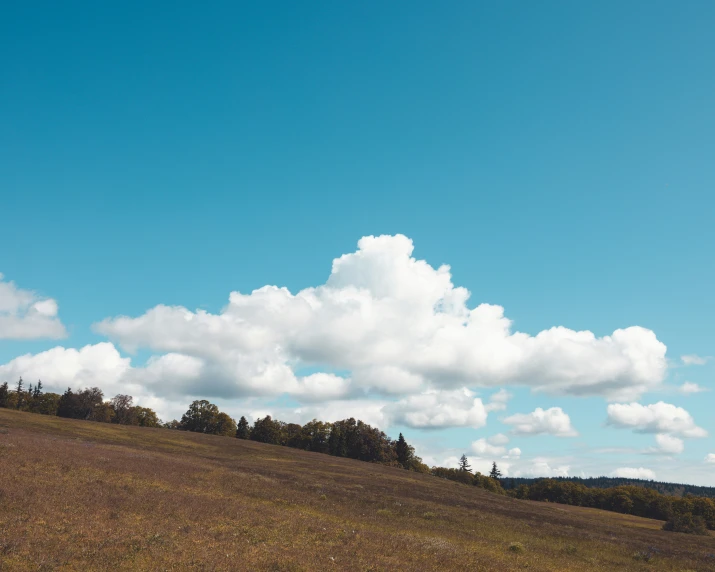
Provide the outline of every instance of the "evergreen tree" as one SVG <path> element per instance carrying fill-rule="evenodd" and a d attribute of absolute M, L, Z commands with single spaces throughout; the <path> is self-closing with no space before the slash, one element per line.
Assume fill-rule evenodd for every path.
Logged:
<path fill-rule="evenodd" d="M 77 417 L 79 406 L 77 395 L 69 387 L 61 397 L 58 404 L 57 415 L 58 417 L 71 418 Z"/>
<path fill-rule="evenodd" d="M 250 435 L 250 429 L 249 424 L 245 417 L 242 415 L 237 425 L 236 434 L 236 438 L 243 439 L 249 439 Z"/>
<path fill-rule="evenodd" d="M 38 380 L 38 383 L 34 390 L 33 395 L 34 398 L 38 398 L 42 393 L 42 385 L 41 380 Z"/>
<path fill-rule="evenodd" d="M 7 382 L 4 382 L 0 387 L 0 407 L 4 408 L 8 408 L 9 395 L 9 391 Z"/>
<path fill-rule="evenodd" d="M 459 463 L 459 469 L 460 471 L 471 472 L 471 467 L 468 462 L 468 459 L 464 453 L 460 458 Z"/>
<path fill-rule="evenodd" d="M 16 388 L 17 399 L 16 408 L 20 410 L 24 403 L 24 399 L 23 382 L 22 377 L 20 377 L 17 383 Z"/>
<path fill-rule="evenodd" d="M 401 432 L 397 441 L 395 445 L 395 449 L 397 456 L 397 460 L 400 465 L 402 465 L 406 470 L 409 466 L 412 455 L 411 454 L 412 452 L 410 447 L 407 443 Z"/>
<path fill-rule="evenodd" d="M 493 462 L 493 465 L 489 476 L 494 479 L 498 480 L 502 475 L 501 471 L 498 468 L 496 462 Z"/>

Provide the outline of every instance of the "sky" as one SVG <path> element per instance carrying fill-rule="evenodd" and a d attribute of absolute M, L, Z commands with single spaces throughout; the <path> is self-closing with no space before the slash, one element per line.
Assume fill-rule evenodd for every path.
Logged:
<path fill-rule="evenodd" d="M 166 419 L 179 418 L 193 399 L 207 398 L 234 417 L 272 415 L 285 421 L 359 417 L 396 437 L 401 431 L 428 464 L 452 466 L 463 452 L 483 472 L 495 461 L 508 476 L 634 476 L 714 486 L 715 263 L 715 4 L 708 2 L 467 2 L 255 3 L 73 2 L 6 2 L 0 28 L 0 381 L 41 380 L 48 391 L 99 385 L 108 397 L 125 392 Z"/>

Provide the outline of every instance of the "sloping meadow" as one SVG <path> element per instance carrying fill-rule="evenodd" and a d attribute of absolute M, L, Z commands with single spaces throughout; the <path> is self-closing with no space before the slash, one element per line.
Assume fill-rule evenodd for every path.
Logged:
<path fill-rule="evenodd" d="M 70 420 L 0 409 L 0 569 L 5 570 L 454 570 L 715 570 L 715 538 L 663 532 L 661 522 L 601 511 L 517 500 L 427 475 L 357 461 L 225 437 Z"/>

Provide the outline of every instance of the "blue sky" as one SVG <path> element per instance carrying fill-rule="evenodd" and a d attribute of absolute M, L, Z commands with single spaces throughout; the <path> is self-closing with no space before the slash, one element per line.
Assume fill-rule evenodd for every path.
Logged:
<path fill-rule="evenodd" d="M 501 461 L 524 474 L 568 466 L 569 474 L 607 474 L 620 468 L 649 468 L 660 478 L 715 484 L 704 456 L 714 452 L 713 392 L 682 393 L 685 381 L 713 390 L 714 361 L 684 365 L 681 355 L 715 356 L 712 252 L 715 245 L 715 107 L 715 5 L 704 2 L 604 2 L 591 6 L 567 2 L 461 3 L 446 9 L 433 3 L 276 3 L 262 6 L 220 1 L 208 7 L 155 3 L 11 3 L 0 19 L 0 262 L 6 302 L 0 309 L 0 375 L 41 374 L 46 385 L 106 384 L 108 392 L 128 387 L 167 416 L 178 414 L 198 393 L 215 394 L 230 413 L 272 412 L 287 417 L 299 410 L 327 414 L 337 406 L 324 396 L 280 392 L 280 375 L 270 396 L 261 395 L 244 363 L 270 360 L 233 328 L 209 344 L 221 356 L 170 338 L 172 316 L 148 333 L 145 313 L 160 304 L 221 315 L 233 290 L 246 294 L 265 285 L 285 286 L 293 293 L 327 283 L 333 259 L 358 251 L 360 237 L 403 234 L 413 241 L 414 253 L 395 257 L 450 265 L 452 284 L 470 290 L 469 310 L 482 303 L 502 306 L 514 330 L 534 336 L 555 326 L 609 337 L 618 328 L 642 326 L 666 346 L 665 367 L 648 372 L 648 388 L 625 401 L 597 393 L 576 397 L 576 389 L 602 362 L 585 363 L 568 390 L 539 390 L 530 375 L 481 377 L 483 362 L 465 370 L 459 363 L 442 376 L 404 356 L 390 365 L 423 377 L 423 386 L 389 396 L 363 381 L 339 399 L 356 414 L 370 415 L 367 403 L 409 402 L 425 391 L 472 390 L 485 406 L 500 387 L 513 394 L 502 409 L 490 410 L 485 424 L 460 418 L 437 430 L 404 425 L 405 413 L 377 418 L 391 434 L 401 430 L 435 463 L 472 450 L 471 442 L 503 432 L 521 457 Z M 606 426 L 608 403 L 654 404 L 661 401 L 686 410 L 708 437 L 683 437 L 683 429 L 644 427 L 643 414 L 633 409 Z M 354 382 L 356 362 L 343 345 L 320 363 L 306 363 L 320 348 L 303 346 L 271 321 L 289 362 L 299 376 L 328 370 Z M 579 437 L 519 436 L 505 419 L 540 408 L 565 411 Z M 149 383 L 145 362 L 170 353 L 187 356 L 213 368 L 185 386 L 160 377 Z M 110 341 L 117 353 L 69 367 L 65 353 L 43 354 L 52 347 L 78 348 Z M 48 297 L 59 304 L 58 316 L 42 314 L 35 334 L 18 334 L 18 322 L 37 319 L 31 304 Z M 658 433 L 683 440 L 681 453 L 644 454 Z M 542 351 L 538 377 L 558 377 L 561 366 Z M 459 407 L 454 394 L 439 393 L 432 408 Z M 263 328 L 268 309 L 256 300 L 254 326 Z M 407 289 L 391 291 L 401 307 L 416 300 Z M 399 330 L 406 313 L 397 313 L 379 327 Z M 108 370 L 107 362 L 131 358 L 131 370 Z M 226 363 L 233 337 L 243 361 Z M 121 330 L 117 315 L 134 319 Z M 636 383 L 619 369 L 622 384 Z M 59 320 L 67 336 L 56 336 Z"/>

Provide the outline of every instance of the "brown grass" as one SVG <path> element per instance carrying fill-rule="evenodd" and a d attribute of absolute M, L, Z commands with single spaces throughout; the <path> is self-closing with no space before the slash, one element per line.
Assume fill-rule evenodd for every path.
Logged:
<path fill-rule="evenodd" d="M 715 570 L 715 538 L 662 532 L 660 522 L 590 509 L 515 500 L 449 481 L 377 465 L 222 437 L 67 420 L 0 409 L 0 570 L 9 570 L 494 570 L 604 570 Z"/>

